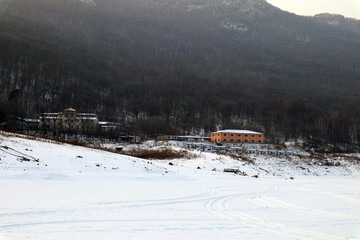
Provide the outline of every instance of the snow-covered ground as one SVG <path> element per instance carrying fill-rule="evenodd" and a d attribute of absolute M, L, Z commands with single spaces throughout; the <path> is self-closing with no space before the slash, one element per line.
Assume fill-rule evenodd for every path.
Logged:
<path fill-rule="evenodd" d="M 280 168 L 293 171 L 287 175 L 283 174 L 258 173 L 258 162 L 255 167 L 226 156 L 218 156 L 208 153 L 197 153 L 198 157 L 194 159 L 183 159 L 167 161 L 150 161 L 88 148 L 56 143 L 46 140 L 33 140 L 17 137 L 12 134 L 0 132 L 0 240 L 34 239 L 38 240 L 67 239 L 201 239 L 334 239 L 360 239 L 360 179 L 357 165 L 327 170 L 323 167 L 316 165 L 321 176 L 299 174 L 287 163 L 270 169 L 270 164 L 278 164 L 280 160 L 262 158 L 256 161 L 264 161 L 268 160 L 273 163 L 264 163 L 264 172 Z M 259 178 L 245 177 L 212 169 L 221 169 L 225 166 L 238 167 L 249 175 L 260 174 Z M 287 176 L 294 176 L 293 181 Z M 342 173 L 336 174 L 337 169 Z"/>
<path fill-rule="evenodd" d="M 310 153 L 296 146 L 292 146 L 282 149 L 296 154 L 293 156 L 277 156 L 253 154 L 239 154 L 241 155 L 221 153 L 221 154 L 199 151 L 191 151 L 185 150 L 192 156 L 189 158 L 184 158 L 161 161 L 168 163 L 193 169 L 199 168 L 204 170 L 222 172 L 226 169 L 237 169 L 247 176 L 282 176 L 286 178 L 304 176 L 355 176 L 360 176 L 360 154 L 355 155 L 347 154 L 325 155 L 321 160 L 318 155 L 310 157 Z M 185 151 L 183 148 L 177 147 L 178 143 L 174 142 L 152 141 L 148 141 L 141 144 L 136 144 L 125 146 L 124 152 L 128 152 L 146 150 L 159 150 L 170 149 L 174 151 Z M 245 144 L 243 148 L 258 148 L 264 150 L 268 148 L 271 149 L 275 146 L 263 144 L 259 145 L 249 144 Z M 114 149 L 114 144 L 103 145 L 104 148 Z"/>

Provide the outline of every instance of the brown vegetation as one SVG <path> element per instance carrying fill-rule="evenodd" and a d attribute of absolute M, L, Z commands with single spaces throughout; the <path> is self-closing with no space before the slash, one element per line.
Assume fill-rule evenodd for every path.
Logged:
<path fill-rule="evenodd" d="M 189 151 L 183 150 L 177 151 L 170 148 L 163 148 L 159 149 L 134 149 L 121 152 L 124 154 L 140 158 L 149 159 L 157 159 L 161 160 L 170 159 L 175 159 L 182 158 L 189 159 L 197 157 L 195 156 L 197 155 L 187 152 Z"/>
<path fill-rule="evenodd" d="M 237 174 L 240 175 L 244 176 L 248 176 L 247 174 L 239 169 L 226 168 L 225 167 L 224 172 Z"/>

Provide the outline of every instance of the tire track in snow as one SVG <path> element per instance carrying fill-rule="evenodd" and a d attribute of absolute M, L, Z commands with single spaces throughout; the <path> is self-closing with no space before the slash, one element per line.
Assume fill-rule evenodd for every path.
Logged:
<path fill-rule="evenodd" d="M 224 191 L 226 190 L 222 190 L 228 187 L 217 187 L 215 188 L 210 188 L 204 192 L 200 194 L 184 197 L 175 198 L 163 199 L 148 200 L 134 201 L 123 201 L 105 202 L 93 203 L 94 206 L 101 205 L 114 206 L 119 205 L 117 206 L 130 207 L 152 206 L 162 205 L 179 204 L 186 203 L 201 202 L 211 200 L 220 190 Z M 250 192 L 243 195 L 250 196 L 251 196 L 255 194 Z"/>
<path fill-rule="evenodd" d="M 206 191 L 200 194 L 184 197 L 177 198 L 163 199 L 148 200 L 134 201 L 124 201 L 104 202 L 94 203 L 91 205 L 98 206 L 114 206 L 119 205 L 117 206 L 132 207 L 138 207 L 142 206 L 159 205 L 178 204 L 182 203 L 203 201 L 208 199 L 215 195 L 217 191 L 216 190 L 215 188 L 211 188 Z"/>
<path fill-rule="evenodd" d="M 172 222 L 193 221 L 197 221 L 200 219 L 172 219 L 174 218 L 168 219 L 147 219 L 141 218 L 143 219 L 94 219 L 90 220 L 82 219 L 75 220 L 53 221 L 41 221 L 25 223 L 11 224 L 2 225 L 0 226 L 0 230 L 3 230 L 12 229 L 12 230 L 20 228 L 32 227 L 40 225 L 60 225 L 73 224 L 94 223 L 118 223 L 122 222 L 124 223 L 139 222 L 143 222 L 147 223 L 152 222 Z M 206 221 L 205 219 L 202 221 Z"/>
<path fill-rule="evenodd" d="M 260 206 L 265 208 L 269 207 L 274 208 L 281 208 L 293 211 L 301 212 L 302 213 L 311 214 L 329 217 L 340 218 L 351 219 L 355 220 L 360 221 L 360 216 L 348 214 L 332 212 L 328 211 L 320 210 L 316 210 L 312 209 L 299 205 L 283 201 L 282 201 L 270 196 L 263 198 L 251 199 L 247 199 L 250 201 Z"/>
<path fill-rule="evenodd" d="M 48 224 L 53 225 L 59 224 L 63 225 L 67 223 L 81 223 L 104 222 L 125 222 L 128 221 L 124 219 L 110 220 L 112 221 L 94 220 L 72 220 L 70 219 L 66 221 L 44 221 L 36 222 L 32 220 L 39 217 L 55 218 L 55 219 L 72 213 L 75 217 L 80 214 L 88 212 L 100 212 L 118 210 L 124 208 L 137 208 L 169 205 L 174 204 L 179 204 L 199 202 L 203 202 L 214 197 L 217 191 L 216 188 L 210 188 L 202 193 L 190 196 L 176 198 L 151 200 L 131 201 L 107 202 L 90 203 L 86 207 L 78 208 L 64 208 L 53 210 L 45 209 L 17 212 L 13 213 L 13 212 L 4 213 L 0 214 L 0 229 L 14 229 Z M 19 218 L 29 218 L 30 215 L 31 217 L 27 223 L 17 223 Z M 11 221 L 5 221 L 11 218 L 15 219 Z M 1 220 L 6 220 L 1 223 Z M 150 221 L 157 221 L 153 219 Z M 172 220 L 166 220 L 167 222 Z"/>
<path fill-rule="evenodd" d="M 211 213 L 226 219 L 237 224 L 239 224 L 259 230 L 266 231 L 286 236 L 293 238 L 307 240 L 340 240 L 345 238 L 338 236 L 311 231 L 282 224 L 267 221 L 233 209 L 229 207 L 228 202 L 236 199 L 241 198 L 246 201 L 243 194 L 231 194 L 229 195 L 219 196 L 212 199 L 206 202 L 204 206 L 207 211 Z M 264 198 L 268 196 L 272 192 L 277 189 L 274 187 L 267 191 L 262 193 L 257 196 Z"/>
<path fill-rule="evenodd" d="M 302 188 L 296 188 L 299 190 L 311 192 L 316 192 L 318 194 L 328 195 L 328 196 L 343 200 L 344 201 L 349 202 L 353 204 L 360 205 L 360 199 L 355 198 L 340 194 L 336 193 L 326 192 L 319 192 L 315 190 L 308 188 L 300 187 Z"/>
<path fill-rule="evenodd" d="M 141 231 L 155 232 L 172 229 L 187 231 L 194 231 L 206 229 L 212 230 L 213 223 L 209 224 L 206 222 L 217 222 L 217 219 L 200 218 L 196 215 L 179 219 L 175 218 L 168 218 L 169 216 L 155 216 L 151 218 L 139 218 L 131 219 L 129 214 L 123 218 L 119 218 L 118 214 L 110 214 L 111 219 L 101 218 L 102 214 L 113 213 L 116 211 L 121 212 L 120 208 L 136 207 L 135 211 L 145 209 L 151 208 L 155 205 L 160 205 L 160 211 L 162 206 L 173 204 L 180 204 L 196 202 L 202 202 L 212 198 L 217 191 L 211 188 L 200 194 L 184 197 L 169 199 L 150 200 L 139 201 L 133 205 L 129 205 L 130 201 L 122 202 L 98 203 L 92 206 L 88 205 L 84 208 L 77 208 L 57 209 L 54 211 L 45 211 L 42 209 L 19 213 L 12 214 L 13 220 L 7 219 L 7 213 L 3 215 L 3 222 L 0 221 L 0 232 L 11 232 L 20 231 L 24 232 L 35 227 L 41 227 L 48 226 L 47 229 L 59 226 L 67 230 L 64 232 L 71 232 L 70 226 L 87 227 L 87 225 L 94 225 L 93 229 L 96 233 L 98 224 L 107 224 L 101 225 L 101 229 L 123 232 L 124 231 L 137 231 L 141 226 Z M 68 219 L 59 220 L 65 215 Z M 112 229 L 111 226 L 116 226 L 117 230 Z M 90 216 L 94 216 L 91 220 L 87 219 Z M 198 226 L 197 223 L 206 224 Z M 70 212 L 73 216 L 67 216 Z M 86 218 L 82 217 L 87 216 Z"/>

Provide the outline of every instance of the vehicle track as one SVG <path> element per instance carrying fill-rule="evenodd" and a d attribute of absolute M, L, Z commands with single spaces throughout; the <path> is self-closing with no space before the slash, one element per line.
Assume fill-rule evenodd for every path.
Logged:
<path fill-rule="evenodd" d="M 269 196 L 262 198 L 250 199 L 248 200 L 264 208 L 281 208 L 293 211 L 295 211 L 307 214 L 311 214 L 329 217 L 348 219 L 351 219 L 360 221 L 360 216 L 356 215 L 355 215 L 333 212 L 321 210 L 317 210 L 306 207 L 292 203 L 287 202 L 283 201 L 271 196 Z"/>
<path fill-rule="evenodd" d="M 355 198 L 347 196 L 342 194 L 327 192 L 317 192 L 317 191 L 313 189 L 307 188 L 302 187 L 297 189 L 300 190 L 310 192 L 316 192 L 318 194 L 328 195 L 328 196 L 342 200 L 353 204 L 360 205 L 360 199 Z"/>
<path fill-rule="evenodd" d="M 221 191 L 217 193 L 218 196 L 206 202 L 204 206 L 207 211 L 218 216 L 226 219 L 234 223 L 243 225 L 257 230 L 266 231 L 285 236 L 290 237 L 293 239 L 314 240 L 340 240 L 345 238 L 339 236 L 317 232 L 278 223 L 257 217 L 252 216 L 241 211 L 232 209 L 229 205 L 229 201 L 235 201 L 239 202 L 244 201 L 249 201 L 250 198 L 246 197 L 242 194 L 223 194 Z M 291 211 L 300 209 L 305 211 L 305 209 L 282 202 L 278 202 L 274 200 L 271 204 L 267 204 L 266 207 L 271 208 L 275 208 L 274 203 L 276 203 L 276 207 L 280 206 L 286 208 Z M 273 200 L 270 196 L 273 192 L 277 190 L 277 187 L 272 187 L 267 191 L 257 194 L 257 198 L 263 200 L 267 203 L 268 199 Z M 345 216 L 353 218 L 357 216 L 350 216 L 346 215 Z M 340 216 L 345 217 L 341 214 L 335 216 Z"/>

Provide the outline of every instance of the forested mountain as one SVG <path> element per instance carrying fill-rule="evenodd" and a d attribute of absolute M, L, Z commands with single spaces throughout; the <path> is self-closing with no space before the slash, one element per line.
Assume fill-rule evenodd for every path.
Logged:
<path fill-rule="evenodd" d="M 358 143 L 359 136 L 360 100 L 360 21 L 335 15 L 321 14 L 314 17 L 302 17 L 282 11 L 262 0 L 49 0 L 0 0 L 0 119 L 12 114 L 26 117 L 37 116 L 42 112 L 55 111 L 71 106 L 79 110 L 99 113 L 101 119 L 123 122 L 124 131 L 135 130 L 146 134 L 207 132 L 222 128 L 248 128 L 264 132 L 273 140 L 284 138 L 302 138 L 316 142 L 347 143 Z"/>

